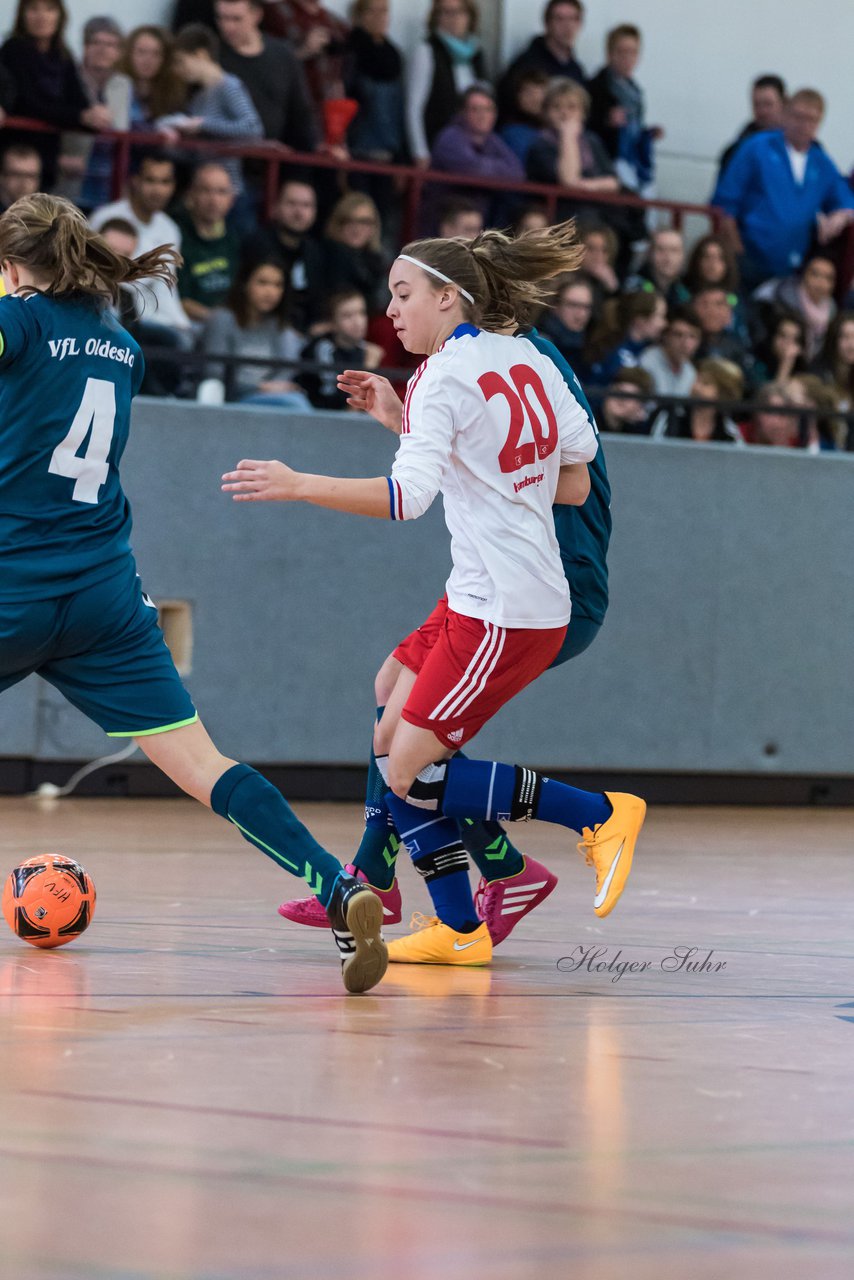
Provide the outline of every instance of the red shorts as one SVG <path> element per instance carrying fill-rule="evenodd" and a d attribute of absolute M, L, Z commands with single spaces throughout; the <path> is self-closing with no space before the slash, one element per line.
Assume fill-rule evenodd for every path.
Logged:
<path fill-rule="evenodd" d="M 430 730 L 448 747 L 456 749 L 471 739 L 504 704 L 547 669 L 561 648 L 567 630 L 566 626 L 547 630 L 509 629 L 453 612 L 444 596 L 423 624 L 397 647 L 392 656 L 418 675 L 401 715 L 407 722 Z"/>

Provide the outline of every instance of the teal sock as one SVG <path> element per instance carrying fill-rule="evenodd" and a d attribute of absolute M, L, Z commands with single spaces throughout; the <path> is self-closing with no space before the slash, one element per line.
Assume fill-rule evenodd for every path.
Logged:
<path fill-rule="evenodd" d="M 379 889 L 388 890 L 394 881 L 396 859 L 400 843 L 385 799 L 388 788 L 378 768 L 372 742 L 369 761 L 365 800 L 365 827 L 359 847 L 353 859 L 353 865 L 364 874 L 370 884 Z M 382 718 L 384 707 L 377 707 L 377 721 Z"/>
<path fill-rule="evenodd" d="M 524 857 L 509 840 L 500 824 L 496 822 L 465 819 L 460 821 L 460 838 L 465 849 L 487 882 L 515 876 L 524 869 Z"/>
<path fill-rule="evenodd" d="M 280 866 L 306 881 L 311 892 L 317 896 L 324 908 L 328 906 L 335 883 L 344 872 L 341 863 L 320 845 L 298 819 L 280 792 L 263 776 L 246 764 L 237 764 L 228 769 L 215 783 L 211 796 L 212 810 L 236 826 L 246 840 L 258 848 Z"/>
<path fill-rule="evenodd" d="M 382 829 L 366 826 L 358 849 L 353 859 L 353 865 L 364 874 L 370 885 L 382 890 L 389 890 L 394 880 L 397 854 L 400 846 L 400 841 L 393 827 L 388 826 Z"/>

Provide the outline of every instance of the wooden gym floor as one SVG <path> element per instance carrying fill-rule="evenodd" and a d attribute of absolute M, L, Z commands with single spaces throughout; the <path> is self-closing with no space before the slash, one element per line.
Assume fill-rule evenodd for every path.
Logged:
<path fill-rule="evenodd" d="M 188 801 L 36 800 L 0 798 L 1 871 L 38 852 L 60 851 L 81 859 L 97 882 L 99 905 L 89 934 L 59 952 L 42 953 L 0 933 L 0 1274 L 4 1280 L 606 1280 L 850 1279 L 854 1271 L 854 984 L 852 813 L 843 811 L 659 810 L 651 813 L 626 897 L 607 921 L 593 917 L 591 875 L 561 830 L 536 824 L 515 830 L 519 844 L 555 867 L 562 879 L 553 897 L 500 948 L 490 971 L 393 968 L 375 994 L 346 998 L 329 937 L 281 921 L 274 906 L 298 886 L 213 817 Z M 347 854 L 360 820 L 357 807 L 305 805 L 298 812 L 336 853 Z M 600 960 L 648 965 L 622 975 L 572 968 L 579 949 L 605 948 Z M 678 947 L 696 947 L 702 972 L 662 971 L 661 962 Z M 427 909 L 423 889 L 408 865 L 402 868 L 407 908 Z"/>

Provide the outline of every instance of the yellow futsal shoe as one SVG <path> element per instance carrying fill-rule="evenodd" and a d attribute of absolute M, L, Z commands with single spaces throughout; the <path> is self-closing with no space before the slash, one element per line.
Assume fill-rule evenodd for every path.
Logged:
<path fill-rule="evenodd" d="M 407 936 L 391 941 L 388 945 L 389 962 L 394 963 L 472 966 L 488 964 L 492 957 L 492 943 L 487 926 L 484 922 L 472 933 L 460 933 L 443 923 L 436 917 L 426 917 L 417 911 L 411 918 L 410 927 L 415 931 Z"/>
<path fill-rule="evenodd" d="M 608 915 L 616 904 L 624 888 L 631 868 L 635 846 L 645 817 L 646 805 L 642 799 L 630 794 L 604 792 L 614 811 L 607 820 L 593 829 L 584 828 L 582 841 L 577 846 L 588 864 L 596 869 L 596 892 L 594 900 L 594 913 L 601 918 Z"/>

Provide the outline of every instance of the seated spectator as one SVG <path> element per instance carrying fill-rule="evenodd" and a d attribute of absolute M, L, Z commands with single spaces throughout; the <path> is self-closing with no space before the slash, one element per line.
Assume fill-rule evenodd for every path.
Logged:
<path fill-rule="evenodd" d="M 348 24 L 324 7 L 319 0 L 265 0 L 263 25 L 265 32 L 288 42 L 302 65 L 318 118 L 323 122 L 325 102 L 344 97 L 343 64 L 349 32 Z"/>
<path fill-rule="evenodd" d="M 786 385 L 794 404 L 813 411 L 801 416 L 798 442 L 808 453 L 833 452 L 846 447 L 848 431 L 846 424 L 836 416 L 838 407 L 834 390 L 814 374 L 799 374 L 790 379 Z"/>
<path fill-rule="evenodd" d="M 584 352 L 593 315 L 594 291 L 591 282 L 580 272 L 576 272 L 559 286 L 555 300 L 549 309 L 544 312 L 537 325 L 542 335 L 551 340 L 577 373 L 583 376 Z"/>
<path fill-rule="evenodd" d="M 617 235 L 610 227 L 603 224 L 579 225 L 579 238 L 585 249 L 585 254 L 582 266 L 583 272 L 593 281 L 595 294 L 594 317 L 598 317 L 605 302 L 619 292 L 620 284 L 615 267 L 619 246 Z"/>
<path fill-rule="evenodd" d="M 34 147 L 21 143 L 7 146 L 0 157 L 0 215 L 19 198 L 33 194 L 40 189 L 42 171 L 40 154 Z"/>
<path fill-rule="evenodd" d="M 14 82 L 15 113 L 62 129 L 89 128 L 96 130 L 109 127 L 110 115 L 105 106 L 89 102 L 73 58 L 65 43 L 65 33 L 68 17 L 63 0 L 19 0 L 11 35 L 0 48 L 0 63 Z M 26 138 L 12 137 L 10 141 L 25 141 L 40 152 L 46 186 L 52 186 L 55 178 L 60 137 L 53 133 L 31 133 Z"/>
<path fill-rule="evenodd" d="M 178 77 L 192 90 L 184 113 L 164 117 L 155 122 L 157 129 L 173 143 L 186 136 L 223 139 L 230 142 L 249 141 L 263 137 L 263 126 L 246 87 L 237 76 L 224 72 L 219 61 L 219 42 L 215 34 L 206 27 L 197 24 L 185 27 L 174 39 L 173 68 Z M 221 162 L 228 172 L 235 192 L 242 191 L 242 172 L 239 158 L 231 157 Z"/>
<path fill-rule="evenodd" d="M 744 439 L 736 423 L 727 411 L 720 408 L 717 402 L 740 402 L 744 393 L 744 378 L 740 369 L 728 359 L 708 359 L 700 362 L 691 394 L 692 398 L 708 401 L 710 405 L 678 406 L 662 411 L 656 418 L 650 434 L 655 438 L 677 438 L 703 442 L 716 441 L 744 445 Z"/>
<path fill-rule="evenodd" d="M 308 333 L 325 315 L 325 301 L 328 291 L 323 249 L 312 233 L 317 217 L 317 198 L 313 186 L 307 181 L 295 177 L 286 179 L 282 185 L 269 222 L 244 242 L 243 259 L 250 264 L 260 261 L 278 261 L 283 265 L 288 285 L 287 290 L 290 322 L 298 331 Z"/>
<path fill-rule="evenodd" d="M 596 416 L 597 425 L 603 431 L 633 435 L 648 435 L 650 428 L 648 402 L 640 397 L 647 397 L 653 393 L 652 377 L 643 369 L 637 366 L 620 369 L 608 387 Z"/>
<path fill-rule="evenodd" d="M 786 276 L 797 270 L 807 255 L 817 227 L 819 243 L 826 244 L 838 235 L 854 218 L 854 194 L 816 138 L 825 110 L 824 98 L 816 90 L 806 89 L 796 92 L 785 106 L 783 129 L 761 132 L 741 144 L 721 177 L 711 201 L 728 215 L 727 231 L 735 251 L 741 254 L 741 276 L 747 288 L 752 290 L 769 278 Z"/>
<path fill-rule="evenodd" d="M 344 46 L 344 88 L 346 95 L 358 103 L 358 112 L 349 129 L 347 141 L 352 157 L 384 163 L 403 163 L 407 158 L 403 59 L 397 46 L 388 38 L 389 0 L 355 0 L 351 15 L 352 25 Z"/>
<path fill-rule="evenodd" d="M 100 16 L 88 19 L 83 30 L 83 55 L 78 70 L 89 104 L 103 106 L 107 113 L 102 128 L 124 131 L 130 127 L 131 79 L 117 68 L 123 52 L 124 40 L 121 29 L 112 17 Z M 62 138 L 59 161 L 60 181 L 54 190 L 88 211 L 110 198 L 115 148 L 112 143 L 79 133 L 66 133 Z"/>
<path fill-rule="evenodd" d="M 754 387 L 767 382 L 786 383 L 793 375 L 807 371 L 806 348 L 807 340 L 805 324 L 800 316 L 794 312 L 779 312 L 765 339 L 754 349 L 754 362 L 751 369 L 751 381 Z"/>
<path fill-rule="evenodd" d="M 117 217 L 108 219 L 100 228 L 100 234 L 114 251 L 128 258 L 133 258 L 137 256 L 139 238 L 133 225 L 125 219 Z M 122 325 L 132 331 L 138 317 L 137 294 L 133 288 L 122 284 L 119 303 L 109 308 Z"/>
<path fill-rule="evenodd" d="M 214 310 L 206 323 L 202 336 L 202 349 L 210 359 L 205 368 L 206 379 L 224 383 L 226 400 L 298 411 L 310 411 L 310 405 L 305 395 L 279 362 L 298 362 L 304 341 L 301 335 L 288 326 L 286 280 L 281 264 L 277 262 L 259 262 L 247 273 L 240 273 L 234 281 L 226 306 Z M 270 365 L 229 363 L 227 357 L 269 361 Z"/>
<path fill-rule="evenodd" d="M 667 323 L 667 308 L 660 294 L 641 291 L 636 293 L 621 295 L 608 301 L 604 306 L 602 316 L 593 334 L 588 351 L 591 376 L 596 385 L 602 386 L 612 381 L 623 368 L 637 366 L 644 350 L 659 339 Z"/>
<path fill-rule="evenodd" d="M 589 127 L 602 141 L 623 187 L 640 195 L 651 195 L 654 175 L 654 143 L 664 135 L 660 126 L 646 127 L 643 91 L 632 77 L 640 56 L 641 34 L 636 26 L 624 23 L 609 31 L 606 38 L 606 64 L 587 85 L 590 98 Z M 642 232 L 642 213 L 638 220 L 638 237 Z"/>
<path fill-rule="evenodd" d="M 669 308 L 686 305 L 690 300 L 690 291 L 681 279 L 685 266 L 685 248 L 682 232 L 674 228 L 660 228 L 651 234 L 648 254 L 636 273 L 626 280 L 625 289 L 629 292 L 651 287 L 663 295 Z"/>
<path fill-rule="evenodd" d="M 660 395 L 689 397 L 697 373 L 693 361 L 700 344 L 702 333 L 699 319 L 690 307 L 684 306 L 671 312 L 659 343 L 648 347 L 640 354 L 639 363 L 652 377 L 655 391 Z"/>
<path fill-rule="evenodd" d="M 497 109 L 491 89 L 487 84 L 475 84 L 464 92 L 460 114 L 437 135 L 433 147 L 430 166 L 437 171 L 476 177 L 503 179 L 510 186 L 524 180 L 525 172 L 518 158 L 495 131 Z M 503 221 L 508 205 L 507 197 L 499 193 L 470 193 L 469 198 L 481 207 L 486 225 L 491 226 Z"/>
<path fill-rule="evenodd" d="M 829 327 L 822 350 L 811 370 L 832 386 L 836 394 L 838 407 L 845 412 L 851 412 L 854 407 L 854 311 L 844 311 L 839 313 Z"/>
<path fill-rule="evenodd" d="M 431 149 L 438 135 L 457 113 L 461 96 L 472 84 L 485 80 L 485 65 L 477 32 L 479 16 L 476 0 L 433 0 L 428 18 L 426 39 L 416 47 L 408 67 L 406 111 L 410 153 L 416 165 L 424 169 L 429 166 Z"/>
<path fill-rule="evenodd" d="M 590 192 L 617 192 L 619 185 L 611 164 L 599 139 L 584 128 L 589 106 L 589 96 L 583 87 L 569 79 L 552 82 L 545 95 L 543 113 L 544 126 L 537 141 L 529 149 L 526 175 L 532 182 L 555 183 Z M 559 217 L 570 216 L 573 210 L 564 201 L 557 212 Z"/>
<path fill-rule="evenodd" d="M 726 239 L 715 234 L 708 234 L 698 240 L 691 251 L 684 277 L 684 285 L 692 297 L 701 289 L 710 286 L 722 287 L 726 292 L 732 313 L 732 330 L 744 341 L 748 336 L 746 312 L 740 294 L 740 278 L 736 257 Z"/>
<path fill-rule="evenodd" d="M 610 159 L 600 139 L 585 126 L 590 97 L 584 88 L 569 80 L 552 81 L 546 93 L 544 111 L 545 128 L 528 153 L 527 176 L 531 181 L 558 184 L 574 188 L 575 192 L 602 193 L 617 193 L 620 186 Z M 584 218 L 592 215 L 613 229 L 618 237 L 618 274 L 624 274 L 631 255 L 631 245 L 642 231 L 633 209 L 609 204 L 597 205 L 575 197 L 558 201 L 557 216 L 559 221 L 574 216 Z"/>
<path fill-rule="evenodd" d="M 353 192 L 342 197 L 334 207 L 327 223 L 323 245 L 325 260 L 326 295 L 347 290 L 359 291 L 365 297 L 370 315 L 384 310 L 388 300 L 387 267 L 381 248 L 379 211 L 369 197 Z"/>
<path fill-rule="evenodd" d="M 180 110 L 188 97 L 186 86 L 175 73 L 172 66 L 172 40 L 166 29 L 153 25 L 143 25 L 136 28 L 128 35 L 123 56 L 118 68 L 131 79 L 130 128 L 136 132 L 153 130 L 155 120 Z"/>
<path fill-rule="evenodd" d="M 525 169 L 530 148 L 539 136 L 542 125 L 544 101 L 550 78 L 545 71 L 532 68 L 521 72 L 515 79 L 512 100 L 508 113 L 499 130 L 499 135 L 515 154 Z"/>
<path fill-rule="evenodd" d="M 111 219 L 122 218 L 132 225 L 138 235 L 137 256 L 164 244 L 181 249 L 181 233 L 176 223 L 164 211 L 174 197 L 176 182 L 174 161 L 168 156 L 154 152 L 142 156 L 137 170 L 130 179 L 128 196 L 95 210 L 89 220 L 96 231 Z M 195 343 L 191 323 L 182 305 L 180 295 L 159 278 L 133 286 L 137 295 L 138 322 L 135 332 L 142 345 L 163 346 L 182 351 L 189 351 Z M 161 372 L 161 384 L 174 391 L 182 385 L 178 365 L 171 365 L 172 378 Z M 157 395 L 149 382 L 147 390 Z"/>
<path fill-rule="evenodd" d="M 224 71 L 239 78 L 248 90 L 262 123 L 264 136 L 300 151 L 314 151 L 322 145 L 319 122 L 306 82 L 302 66 L 288 42 L 261 34 L 260 25 L 266 7 L 262 0 L 216 0 L 216 25 L 221 42 L 220 62 Z"/>
<path fill-rule="evenodd" d="M 525 231 L 543 229 L 550 225 L 550 221 L 545 209 L 537 204 L 523 206 L 511 225 L 513 237 L 518 236 Z"/>
<path fill-rule="evenodd" d="M 752 82 L 751 91 L 752 118 L 743 128 L 732 143 L 723 152 L 719 161 L 718 182 L 741 143 L 758 132 L 782 128 L 786 93 L 785 84 L 781 77 L 771 74 L 760 76 Z"/>
<path fill-rule="evenodd" d="M 752 362 L 751 354 L 745 344 L 733 331 L 733 310 L 728 292 L 721 286 L 710 285 L 702 288 L 695 294 L 692 304 L 702 328 L 702 338 L 698 354 L 702 360 L 713 358 L 731 361 L 740 367 L 743 374 L 749 372 Z"/>
<path fill-rule="evenodd" d="M 337 388 L 337 375 L 347 369 L 376 369 L 383 363 L 383 351 L 381 347 L 367 340 L 368 318 L 365 298 L 357 291 L 349 290 L 334 294 L 329 301 L 329 332 L 311 339 L 302 352 L 302 359 L 326 366 L 323 370 L 300 372 L 298 381 L 314 408 L 326 410 L 344 410 L 348 408 L 346 395 Z"/>
<path fill-rule="evenodd" d="M 797 275 L 768 281 L 753 294 L 760 334 L 774 324 L 778 312 L 783 309 L 793 312 L 803 320 L 806 331 L 806 356 L 808 360 L 814 359 L 821 349 L 830 324 L 836 313 L 836 305 L 833 297 L 837 274 L 834 262 L 821 254 L 810 258 Z"/>
<path fill-rule="evenodd" d="M 484 227 L 483 213 L 480 207 L 472 201 L 461 197 L 453 197 L 440 206 L 437 236 L 441 238 L 459 237 L 469 240 L 473 239 L 483 231 Z"/>
<path fill-rule="evenodd" d="M 584 8 L 581 0 L 549 0 L 544 11 L 544 33 L 533 38 L 525 50 L 511 62 L 498 83 L 498 101 L 502 123 L 511 118 L 518 84 L 521 76 L 531 71 L 543 72 L 550 81 L 556 78 L 569 79 L 583 85 L 587 78 L 582 65 L 575 56 L 575 45 L 583 22 Z"/>
<path fill-rule="evenodd" d="M 749 419 L 742 428 L 743 437 L 748 444 L 786 448 L 795 447 L 799 444 L 799 415 L 779 411 L 795 406 L 795 401 L 790 392 L 790 383 L 770 382 L 760 387 L 752 401 L 753 408 Z"/>
<path fill-rule="evenodd" d="M 181 235 L 182 264 L 178 273 L 178 290 L 186 313 L 193 322 L 201 323 L 207 320 L 212 309 L 225 304 L 238 269 L 240 245 L 237 233 L 228 226 L 227 219 L 234 204 L 236 194 L 229 170 L 223 163 L 213 161 L 203 163 L 196 168 L 176 219 Z"/>

